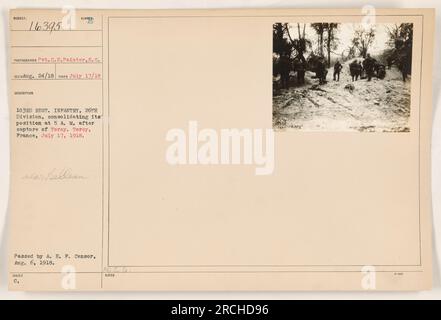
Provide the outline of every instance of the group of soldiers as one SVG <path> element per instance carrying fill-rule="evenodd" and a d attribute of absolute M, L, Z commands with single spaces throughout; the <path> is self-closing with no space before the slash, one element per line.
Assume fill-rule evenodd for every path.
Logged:
<path fill-rule="evenodd" d="M 354 60 L 349 66 L 352 81 L 356 81 L 360 78 L 361 80 L 363 72 L 366 74 L 367 81 L 371 81 L 373 76 L 376 75 L 380 78 L 384 78 L 385 74 L 385 70 L 384 66 L 380 64 L 373 58 L 368 53 L 366 57 L 363 61 Z M 316 72 L 320 84 L 326 83 L 326 75 L 327 73 L 325 61 L 323 59 L 319 59 L 317 63 Z M 340 74 L 343 70 L 343 66 L 338 59 L 333 68 L 333 81 L 340 81 Z"/>
<path fill-rule="evenodd" d="M 290 75 L 291 71 L 295 71 L 297 76 L 297 84 L 305 84 L 305 74 L 307 70 L 307 61 L 303 58 L 297 57 L 293 60 L 287 55 L 281 55 L 277 63 L 273 65 L 273 71 L 274 75 L 280 74 L 280 80 L 281 88 L 289 88 Z"/>
<path fill-rule="evenodd" d="M 356 81 L 360 78 L 361 79 L 364 72 L 366 75 L 367 81 L 371 81 L 372 77 L 375 75 L 382 80 L 385 76 L 385 66 L 379 63 L 373 58 L 368 53 L 366 57 L 363 61 L 354 60 L 349 65 L 352 81 Z"/>
<path fill-rule="evenodd" d="M 324 84 L 326 81 L 326 76 L 328 72 L 326 67 L 326 63 L 324 58 L 320 56 L 315 56 L 307 60 L 303 57 L 297 57 L 292 60 L 288 55 L 281 55 L 277 62 L 273 66 L 273 71 L 274 75 L 280 74 L 280 84 L 281 88 L 289 88 L 290 74 L 292 71 L 296 72 L 297 84 L 301 85 L 305 83 L 305 75 L 306 71 L 315 71 L 316 76 L 319 80 L 320 84 Z"/>
<path fill-rule="evenodd" d="M 316 76 L 314 77 L 319 80 L 319 84 L 325 84 L 328 71 L 327 67 L 327 63 L 324 57 L 316 55 L 308 58 L 308 61 L 302 57 L 297 57 L 292 60 L 288 55 L 282 55 L 278 60 L 273 71 L 276 74 L 280 74 L 280 82 L 281 88 L 289 88 L 290 72 L 295 70 L 297 79 L 297 84 L 301 85 L 305 83 L 305 74 L 307 70 L 315 72 Z M 371 81 L 374 76 L 383 79 L 386 73 L 386 67 L 378 62 L 369 53 L 363 61 L 360 59 L 356 59 L 349 64 L 349 69 L 352 81 L 357 81 L 358 79 L 367 78 L 367 81 Z M 338 59 L 333 67 L 333 81 L 340 81 L 340 74 L 343 70 L 343 66 Z"/>

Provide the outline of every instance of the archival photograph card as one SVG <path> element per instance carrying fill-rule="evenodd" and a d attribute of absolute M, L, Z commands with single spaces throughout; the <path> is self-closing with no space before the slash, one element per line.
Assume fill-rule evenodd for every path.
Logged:
<path fill-rule="evenodd" d="M 9 289 L 21 291 L 109 290 L 226 291 L 361 290 L 427 290 L 431 288 L 431 225 L 430 156 L 434 11 L 430 9 L 379 9 L 368 12 L 358 9 L 160 10 L 94 10 L 18 9 L 10 11 L 9 73 L 11 140 L 11 170 L 9 264 Z"/>

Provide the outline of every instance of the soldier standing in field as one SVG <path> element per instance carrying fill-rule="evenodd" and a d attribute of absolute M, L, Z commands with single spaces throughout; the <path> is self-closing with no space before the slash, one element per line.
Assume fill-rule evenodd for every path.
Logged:
<path fill-rule="evenodd" d="M 352 80 L 353 81 L 357 81 L 360 76 L 361 78 L 361 68 L 362 68 L 360 64 L 359 64 L 357 60 L 354 60 L 354 61 L 350 63 L 349 68 L 350 68 L 350 72 Z"/>
<path fill-rule="evenodd" d="M 371 57 L 370 54 L 367 54 L 367 56 L 365 60 L 363 62 L 363 67 L 366 73 L 368 82 L 369 80 L 370 82 L 372 78 L 374 73 L 374 68 L 376 61 L 376 60 Z"/>
<path fill-rule="evenodd" d="M 282 55 L 280 58 L 279 62 L 279 66 L 281 79 L 281 88 L 286 89 L 289 87 L 289 76 L 291 69 L 291 62 L 288 55 Z"/>
<path fill-rule="evenodd" d="M 358 64 L 357 73 L 357 77 L 361 79 L 362 79 L 363 71 L 363 66 L 361 61 L 359 61 Z"/>
<path fill-rule="evenodd" d="M 317 63 L 317 71 L 316 73 L 319 79 L 319 84 L 325 84 L 326 82 L 326 78 L 327 72 L 325 64 L 324 59 L 323 57 L 320 57 Z"/>
<path fill-rule="evenodd" d="M 297 57 L 294 61 L 294 70 L 296 71 L 297 75 L 297 84 L 300 85 L 304 84 L 305 82 L 306 63 L 304 60 L 304 59 Z"/>
<path fill-rule="evenodd" d="M 339 61 L 338 59 L 334 65 L 334 69 L 333 80 L 335 81 L 339 81 L 340 77 L 340 73 L 343 67 Z"/>

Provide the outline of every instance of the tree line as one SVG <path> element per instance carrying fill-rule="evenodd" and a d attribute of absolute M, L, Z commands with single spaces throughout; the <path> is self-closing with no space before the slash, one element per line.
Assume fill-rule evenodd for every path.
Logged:
<path fill-rule="evenodd" d="M 328 68 L 331 67 L 331 60 L 332 55 L 339 57 L 343 61 L 359 57 L 364 59 L 366 58 L 376 39 L 376 32 L 375 25 L 366 27 L 360 26 L 355 29 L 349 44 L 346 48 L 341 48 L 341 41 L 338 37 L 338 32 L 342 23 L 314 23 L 308 24 L 314 30 L 315 38 L 310 32 L 306 33 L 307 23 L 290 24 L 286 23 L 275 23 L 273 26 L 273 74 L 289 65 L 303 64 L 306 70 L 313 71 L 319 59 L 325 62 Z M 403 78 L 410 73 L 411 60 L 412 54 L 413 24 L 409 23 L 402 23 L 389 26 L 387 30 L 388 34 L 388 39 L 385 45 L 385 49 L 378 58 L 390 67 L 395 64 L 403 73 Z M 280 61 L 285 66 L 280 66 Z M 293 66 L 290 71 L 295 71 Z M 282 61 L 289 60 L 289 63 Z M 336 52 L 339 48 L 341 52 Z"/>

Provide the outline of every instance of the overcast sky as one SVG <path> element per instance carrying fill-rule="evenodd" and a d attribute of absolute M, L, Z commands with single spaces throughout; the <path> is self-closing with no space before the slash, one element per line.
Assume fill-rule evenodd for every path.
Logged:
<path fill-rule="evenodd" d="M 352 39 L 355 31 L 359 28 L 367 29 L 369 27 L 362 24 L 344 23 L 340 23 L 336 32 L 336 36 L 339 40 L 337 49 L 333 50 L 336 53 L 341 54 L 342 51 L 347 49 L 351 44 Z M 374 27 L 376 31 L 374 43 L 368 52 L 374 54 L 378 53 L 387 48 L 386 43 L 388 39 L 388 34 L 387 30 L 395 24 L 375 24 Z M 317 47 L 317 35 L 313 28 L 308 23 L 305 30 L 306 32 L 306 37 L 312 41 L 314 51 Z M 291 36 L 297 38 L 298 36 L 297 23 L 290 23 L 290 29 Z M 303 24 L 300 24 L 302 31 L 303 29 Z"/>

